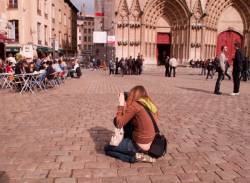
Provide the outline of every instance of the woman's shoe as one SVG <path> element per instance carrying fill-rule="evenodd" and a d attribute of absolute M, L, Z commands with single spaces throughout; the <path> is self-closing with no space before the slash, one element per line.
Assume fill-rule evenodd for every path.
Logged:
<path fill-rule="evenodd" d="M 139 162 L 147 162 L 152 163 L 156 162 L 156 159 L 151 157 L 151 156 L 148 155 L 143 153 L 136 153 L 135 156 L 136 161 Z"/>

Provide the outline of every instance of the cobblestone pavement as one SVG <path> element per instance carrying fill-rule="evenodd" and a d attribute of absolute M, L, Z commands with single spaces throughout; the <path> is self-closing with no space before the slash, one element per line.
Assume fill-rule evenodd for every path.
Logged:
<path fill-rule="evenodd" d="M 70 79 L 61 87 L 38 93 L 34 95 L 28 94 L 22 95 L 11 93 L 5 90 L 0 92 L 0 183 L 7 183 L 150 183 L 172 183 L 191 182 L 196 183 L 200 182 L 233 183 L 250 183 L 250 83 L 242 83 L 241 96 L 237 97 L 228 96 L 233 86 L 231 81 L 223 81 L 222 86 L 223 96 L 216 96 L 212 94 L 214 88 L 215 80 L 207 80 L 198 75 L 199 71 L 191 68 L 179 68 L 176 78 L 163 78 L 163 68 L 153 68 L 148 70 L 141 76 L 110 77 L 103 72 L 83 71 L 84 75 L 80 80 Z M 104 156 L 103 147 L 110 139 L 113 130 L 112 119 L 115 113 L 117 102 L 117 92 L 122 91 L 127 91 L 138 83 L 145 86 L 160 108 L 160 126 L 163 132 L 169 138 L 168 154 L 153 164 L 141 163 L 129 164 Z"/>

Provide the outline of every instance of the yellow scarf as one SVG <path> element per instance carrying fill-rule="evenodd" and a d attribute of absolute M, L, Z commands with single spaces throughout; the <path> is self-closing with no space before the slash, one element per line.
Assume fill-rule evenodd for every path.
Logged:
<path fill-rule="evenodd" d="M 141 103 L 146 107 L 154 114 L 156 114 L 158 111 L 157 107 L 152 103 L 150 99 L 141 98 L 137 101 Z"/>

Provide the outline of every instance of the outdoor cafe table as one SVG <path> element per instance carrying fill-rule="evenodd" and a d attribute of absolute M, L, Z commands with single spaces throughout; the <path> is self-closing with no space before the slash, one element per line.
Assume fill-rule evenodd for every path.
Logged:
<path fill-rule="evenodd" d="M 0 85 L 2 89 L 6 87 L 7 89 L 8 87 L 12 89 L 11 80 L 9 80 L 9 77 L 13 75 L 14 74 L 8 73 L 0 73 Z"/>
<path fill-rule="evenodd" d="M 23 85 L 21 90 L 20 93 L 22 93 L 26 91 L 27 92 L 35 93 L 34 92 L 34 85 L 39 84 L 39 79 L 40 73 L 27 73 L 25 74 L 21 74 L 15 75 L 15 78 L 19 80 L 22 80 L 23 81 Z"/>

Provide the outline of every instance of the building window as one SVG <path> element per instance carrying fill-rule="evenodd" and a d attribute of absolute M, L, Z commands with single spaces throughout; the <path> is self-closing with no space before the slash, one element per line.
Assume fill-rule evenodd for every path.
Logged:
<path fill-rule="evenodd" d="M 43 14 L 45 14 L 45 18 L 48 19 L 48 0 L 44 0 L 44 9 L 45 13 Z"/>
<path fill-rule="evenodd" d="M 11 25 L 10 34 L 10 38 L 14 40 L 15 42 L 19 42 L 19 24 L 18 20 L 10 20 L 9 22 Z"/>
<path fill-rule="evenodd" d="M 87 29 L 84 29 L 84 33 L 87 33 Z"/>
<path fill-rule="evenodd" d="M 55 23 L 55 6 L 56 5 L 52 4 L 52 23 Z"/>
<path fill-rule="evenodd" d="M 88 22 L 89 27 L 91 24 L 91 22 Z"/>
<path fill-rule="evenodd" d="M 45 25 L 44 28 L 44 35 L 45 41 L 45 45 L 48 45 L 47 34 L 48 34 L 47 29 L 47 25 Z"/>
<path fill-rule="evenodd" d="M 59 23 L 62 23 L 62 13 L 60 8 L 59 11 Z"/>
<path fill-rule="evenodd" d="M 88 29 L 88 33 L 91 34 L 91 29 Z"/>
<path fill-rule="evenodd" d="M 41 4 L 41 0 L 37 0 L 37 14 L 40 15 L 41 15 L 41 11 L 42 7 Z"/>
<path fill-rule="evenodd" d="M 68 35 L 66 34 L 64 34 L 64 40 L 66 44 L 68 41 Z"/>
<path fill-rule="evenodd" d="M 37 23 L 37 32 L 38 44 L 42 44 L 41 37 L 41 23 Z"/>
<path fill-rule="evenodd" d="M 91 48 L 91 45 L 88 45 L 88 49 L 90 52 Z"/>
<path fill-rule="evenodd" d="M 59 32 L 59 47 L 63 47 L 61 46 L 62 42 L 61 32 Z"/>
<path fill-rule="evenodd" d="M 87 45 L 84 45 L 84 50 L 87 50 Z"/>
<path fill-rule="evenodd" d="M 87 42 L 87 36 L 84 36 L 84 41 Z"/>
<path fill-rule="evenodd" d="M 88 38 L 88 42 L 91 42 L 92 41 L 90 35 Z"/>
<path fill-rule="evenodd" d="M 67 17 L 65 13 L 64 15 L 64 24 L 66 27 L 67 23 Z"/>
<path fill-rule="evenodd" d="M 13 8 L 18 8 L 18 0 L 9 0 L 9 3 L 8 8 L 12 9 Z"/>
<path fill-rule="evenodd" d="M 79 36 L 79 40 L 81 40 L 81 36 Z"/>

